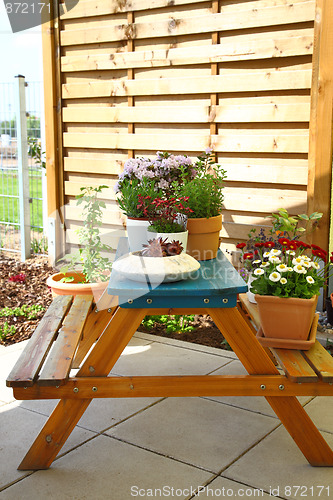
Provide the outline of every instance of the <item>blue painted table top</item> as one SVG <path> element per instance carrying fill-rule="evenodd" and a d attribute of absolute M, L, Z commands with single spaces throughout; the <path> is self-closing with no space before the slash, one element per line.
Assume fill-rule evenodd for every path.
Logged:
<path fill-rule="evenodd" d="M 201 267 L 195 274 L 195 278 L 169 283 L 164 283 L 157 285 L 129 280 L 112 269 L 108 288 L 108 294 L 119 296 L 119 306 L 125 308 L 208 308 L 235 307 L 238 293 L 247 292 L 247 285 L 220 249 L 215 260 L 200 261 Z M 127 238 L 121 238 L 117 250 L 116 259 L 128 252 Z"/>

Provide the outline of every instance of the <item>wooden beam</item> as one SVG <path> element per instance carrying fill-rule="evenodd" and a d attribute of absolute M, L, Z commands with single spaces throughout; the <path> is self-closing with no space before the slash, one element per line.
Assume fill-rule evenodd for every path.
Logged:
<path fill-rule="evenodd" d="M 94 398 L 162 397 L 181 397 L 220 396 L 273 396 L 277 397 L 296 396 L 332 395 L 333 389 L 331 385 L 320 381 L 298 384 L 290 381 L 283 375 L 241 375 L 237 376 L 219 375 L 202 376 L 198 375 L 188 376 L 153 376 L 111 377 L 77 377 L 68 380 L 67 384 L 56 389 L 52 387 L 43 387 L 35 385 L 26 389 L 20 388 L 14 388 L 14 397 L 21 400 L 32 399 L 55 399 L 62 398 L 78 400 Z M 72 391 L 76 387 L 78 392 Z M 264 390 L 261 386 L 265 386 Z"/>
<path fill-rule="evenodd" d="M 55 25 L 58 22 L 54 19 L 42 23 L 42 39 L 43 61 L 44 85 L 45 138 L 46 150 L 47 195 L 47 199 L 49 243 L 49 261 L 52 265 L 56 259 L 63 251 L 63 246 L 64 242 L 62 225 L 63 221 L 61 208 L 63 205 L 63 196 L 61 152 L 59 146 L 62 140 L 61 127 L 59 130 L 60 98 L 61 87 L 59 83 L 59 72 L 57 68 L 57 61 L 54 55 L 57 51 L 57 38 L 55 34 Z M 50 2 L 50 9 L 57 9 L 57 0 Z"/>
<path fill-rule="evenodd" d="M 308 212 L 318 211 L 324 213 L 318 228 L 313 234 L 312 241 L 327 251 L 329 246 L 329 233 L 331 202 L 332 161 L 333 89 L 333 68 L 332 64 L 333 44 L 333 12 L 331 2 L 327 0 L 317 0 L 315 23 L 315 31 L 313 65 L 313 72 L 311 104 L 309 158 L 308 197 Z"/>

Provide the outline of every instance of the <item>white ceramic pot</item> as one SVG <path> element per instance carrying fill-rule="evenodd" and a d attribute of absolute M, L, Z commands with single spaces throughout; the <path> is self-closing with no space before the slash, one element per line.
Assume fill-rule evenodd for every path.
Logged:
<path fill-rule="evenodd" d="M 183 252 L 186 252 L 187 248 L 188 232 L 186 229 L 186 231 L 175 233 L 163 233 L 157 232 L 159 233 L 147 231 L 148 239 L 148 240 L 153 239 L 154 239 L 161 237 L 164 241 L 166 238 L 167 242 L 178 241 L 182 244 L 183 248 Z"/>
<path fill-rule="evenodd" d="M 130 280 L 142 282 L 148 282 L 158 284 L 165 282 L 171 282 L 178 281 L 190 278 L 192 274 L 197 272 L 200 267 L 200 263 L 183 251 L 180 255 L 165 257 L 147 257 L 131 253 L 117 259 L 113 264 L 113 270 L 119 273 Z"/>
<path fill-rule="evenodd" d="M 143 245 L 148 243 L 148 235 L 151 239 L 150 233 L 147 232 L 147 229 L 150 224 L 149 220 L 143 219 L 127 218 L 127 224 L 126 222 L 129 247 L 131 252 L 140 251 L 143 249 Z"/>

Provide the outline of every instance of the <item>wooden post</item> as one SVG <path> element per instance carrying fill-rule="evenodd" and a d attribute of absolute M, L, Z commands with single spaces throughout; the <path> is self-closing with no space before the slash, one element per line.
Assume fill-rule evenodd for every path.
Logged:
<path fill-rule="evenodd" d="M 329 245 L 329 233 L 331 202 L 332 162 L 332 116 L 333 94 L 333 69 L 332 64 L 333 42 L 333 12 L 330 0 L 317 0 L 315 19 L 315 27 L 311 105 L 308 181 L 308 212 L 318 211 L 324 213 L 319 225 L 319 230 L 313 234 L 312 241 L 328 251 Z"/>
<path fill-rule="evenodd" d="M 49 263 L 53 265 L 58 256 L 62 254 L 64 249 L 64 231 L 62 208 L 64 204 L 63 171 L 60 143 L 62 141 L 60 124 L 61 120 L 61 104 L 59 92 L 61 88 L 57 78 L 60 73 L 56 70 L 57 60 L 55 56 L 59 48 L 55 38 L 55 25 L 58 26 L 59 20 L 56 18 L 42 23 L 43 56 L 44 76 L 44 91 L 45 125 L 46 163 L 47 183 L 48 230 L 49 246 Z M 58 8 L 58 1 L 51 2 L 51 8 L 55 9 Z"/>

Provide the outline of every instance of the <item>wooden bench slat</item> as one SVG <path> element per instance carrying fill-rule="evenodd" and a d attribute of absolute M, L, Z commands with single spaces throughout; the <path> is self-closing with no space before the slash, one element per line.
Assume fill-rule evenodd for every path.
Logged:
<path fill-rule="evenodd" d="M 57 338 L 53 345 L 52 349 L 43 367 L 37 382 L 38 385 L 61 385 L 65 383 L 68 378 L 76 350 L 81 337 L 86 320 L 92 305 L 93 296 L 84 295 L 80 296 L 78 294 L 75 298 L 72 306 L 64 321 Z"/>
<path fill-rule="evenodd" d="M 333 382 L 333 358 L 328 352 L 320 343 L 319 341 L 316 341 L 314 345 L 307 351 L 303 351 L 303 355 L 309 364 L 324 382 L 331 383 Z"/>
<path fill-rule="evenodd" d="M 5 384 L 9 387 L 13 387 L 32 386 L 37 377 L 47 355 L 64 317 L 70 307 L 72 300 L 72 296 L 57 296 L 54 300 L 42 318 L 28 343 L 17 362 L 8 376 Z"/>
<path fill-rule="evenodd" d="M 260 322 L 258 309 L 256 304 L 250 302 L 246 293 L 241 293 L 243 294 L 239 294 L 239 299 L 242 305 L 248 313 L 256 326 L 258 329 L 260 326 Z"/>
<path fill-rule="evenodd" d="M 318 380 L 318 376 L 304 358 L 301 352 L 297 350 L 287 349 L 276 349 L 272 349 L 274 354 L 281 366 L 284 370 L 288 378 L 293 382 L 314 382 Z"/>

